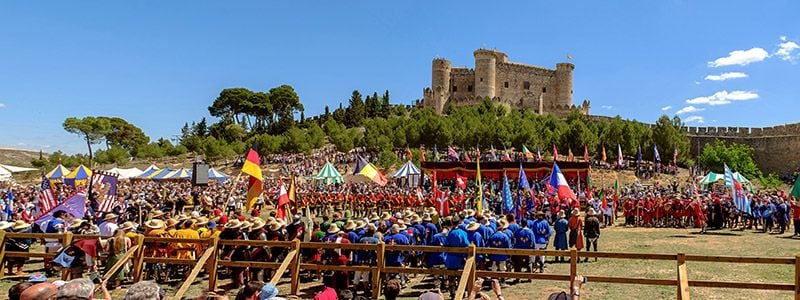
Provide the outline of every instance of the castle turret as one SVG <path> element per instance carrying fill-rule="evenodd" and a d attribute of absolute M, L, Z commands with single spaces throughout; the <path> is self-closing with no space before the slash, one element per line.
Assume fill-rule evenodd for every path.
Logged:
<path fill-rule="evenodd" d="M 441 58 L 435 58 L 432 63 L 432 72 L 431 95 L 429 100 L 430 102 L 429 106 L 432 106 L 437 112 L 441 113 L 447 100 L 449 99 L 450 93 L 450 86 L 451 64 L 449 60 Z"/>
<path fill-rule="evenodd" d="M 495 51 L 483 49 L 479 49 L 474 52 L 475 64 L 475 96 L 482 99 L 487 97 L 494 98 L 496 94 L 496 71 L 497 57 Z"/>
<path fill-rule="evenodd" d="M 570 63 L 558 63 L 556 66 L 556 82 L 557 90 L 556 99 L 554 104 L 563 107 L 571 107 L 573 103 L 572 97 L 573 91 L 573 86 L 572 81 L 573 77 L 574 65 Z"/>

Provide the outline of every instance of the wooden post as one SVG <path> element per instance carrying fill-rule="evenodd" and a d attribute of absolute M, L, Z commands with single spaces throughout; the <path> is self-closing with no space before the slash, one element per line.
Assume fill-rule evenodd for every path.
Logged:
<path fill-rule="evenodd" d="M 299 287 L 299 283 L 300 277 L 299 278 L 302 251 L 301 248 L 301 243 L 299 239 L 296 239 L 292 242 L 294 243 L 293 248 L 297 250 L 297 255 L 294 257 L 292 266 L 291 275 L 291 294 L 297 296 L 298 291 Z"/>
<path fill-rule="evenodd" d="M 217 275 L 218 277 L 217 270 L 219 255 L 219 251 L 218 247 L 219 237 L 217 236 L 213 236 L 210 247 L 213 249 L 213 252 L 207 263 L 206 269 L 209 276 L 209 291 L 215 291 L 216 289 Z"/>
<path fill-rule="evenodd" d="M 800 300 L 800 255 L 796 255 L 795 258 L 795 300 Z"/>
<path fill-rule="evenodd" d="M 382 242 L 380 242 L 376 245 L 377 265 L 372 275 L 371 273 L 372 279 L 372 283 L 373 287 L 372 296 L 373 299 L 377 299 L 381 292 L 381 281 L 382 271 L 384 267 L 385 263 L 384 258 L 385 260 L 385 244 Z"/>
<path fill-rule="evenodd" d="M 207 249 L 204 253 L 200 258 L 195 266 L 194 266 L 189 275 L 180 287 L 173 298 L 174 299 L 181 299 L 185 293 L 194 281 L 197 276 L 204 266 L 207 261 L 214 252 L 214 249 Z"/>
<path fill-rule="evenodd" d="M 475 262 L 469 273 L 467 285 L 467 287 L 471 293 L 472 290 L 476 279 L 477 267 L 477 255 L 476 247 L 474 243 L 471 243 L 469 248 L 468 259 L 472 257 L 475 261 Z"/>
<path fill-rule="evenodd" d="M 4 269 L 5 263 L 4 259 L 5 255 L 5 238 L 6 232 L 4 231 L 0 231 L 0 279 L 4 278 L 5 273 Z"/>
<path fill-rule="evenodd" d="M 283 275 L 298 254 L 298 249 L 296 248 L 290 251 L 284 259 L 284 260 L 276 271 L 272 278 L 270 282 L 277 287 L 278 283 L 283 276 Z"/>
<path fill-rule="evenodd" d="M 474 285 L 474 282 L 469 282 L 470 274 L 474 272 L 476 267 L 476 258 L 477 257 L 473 256 L 468 258 L 467 259 L 455 293 L 455 300 L 460 300 L 464 299 L 464 294 L 468 286 Z"/>
<path fill-rule="evenodd" d="M 73 233 L 68 231 L 66 232 L 65 232 L 62 238 L 62 246 L 65 247 L 69 246 L 72 243 L 73 239 Z M 62 269 L 62 280 L 66 281 L 70 279 L 70 272 L 68 272 L 68 269 Z M 99 263 L 96 260 L 95 263 Z"/>
<path fill-rule="evenodd" d="M 677 298 L 679 300 L 686 300 L 690 299 L 687 269 L 685 262 L 685 253 L 677 253 L 677 283 L 678 281 Z"/>
<path fill-rule="evenodd" d="M 144 235 L 140 234 L 137 237 L 137 242 L 140 246 L 136 255 L 136 257 L 133 263 L 133 274 L 134 282 L 137 282 L 141 280 L 141 276 L 143 272 L 143 266 L 145 255 L 146 249 L 144 241 L 145 239 Z"/>
<path fill-rule="evenodd" d="M 570 271 L 569 280 L 570 280 L 569 284 L 570 292 L 574 291 L 574 281 L 577 275 L 577 259 L 578 261 L 577 253 L 577 249 L 573 247 L 574 248 L 570 248 Z"/>

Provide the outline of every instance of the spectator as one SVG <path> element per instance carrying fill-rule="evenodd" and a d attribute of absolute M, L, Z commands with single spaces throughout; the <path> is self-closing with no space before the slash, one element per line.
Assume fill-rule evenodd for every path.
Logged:
<path fill-rule="evenodd" d="M 23 291 L 22 292 L 19 299 L 22 300 L 48 300 L 52 298 L 57 292 L 57 288 L 53 284 L 47 283 L 40 283 L 33 285 Z"/>
<path fill-rule="evenodd" d="M 8 299 L 11 300 L 19 300 L 21 295 L 25 290 L 34 285 L 34 283 L 28 282 L 20 282 L 10 287 L 8 291 Z"/>
<path fill-rule="evenodd" d="M 264 283 L 260 281 L 250 281 L 241 288 L 237 294 L 235 300 L 254 300 L 259 299 L 259 295 L 261 291 L 264 286 Z"/>
<path fill-rule="evenodd" d="M 165 299 L 165 294 L 163 290 L 154 282 L 150 281 L 142 281 L 134 284 L 127 289 L 124 300 L 160 300 Z"/>
<path fill-rule="evenodd" d="M 77 278 L 79 279 L 74 279 L 68 282 L 58 289 L 56 296 L 56 300 L 90 299 L 94 299 L 94 290 L 95 286 L 90 279 L 83 278 Z M 110 300 L 112 299 L 104 284 L 101 284 L 101 289 L 105 300 Z"/>
<path fill-rule="evenodd" d="M 392 279 L 387 282 L 384 289 L 384 296 L 386 300 L 395 300 L 399 296 L 401 288 L 401 282 L 397 279 Z"/>

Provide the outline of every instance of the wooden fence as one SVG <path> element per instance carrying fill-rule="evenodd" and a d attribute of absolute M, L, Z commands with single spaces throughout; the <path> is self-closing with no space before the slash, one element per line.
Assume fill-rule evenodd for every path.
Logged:
<path fill-rule="evenodd" d="M 459 282 L 456 294 L 458 300 L 466 292 L 477 277 L 508 278 L 567 281 L 571 287 L 577 272 L 577 261 L 581 258 L 596 258 L 671 261 L 675 262 L 675 279 L 665 279 L 618 277 L 581 273 L 593 282 L 603 283 L 675 286 L 678 299 L 690 299 L 689 287 L 727 288 L 755 290 L 794 291 L 795 299 L 800 300 L 800 256 L 763 258 L 756 257 L 716 256 L 688 255 L 683 253 L 669 254 L 590 252 L 571 250 L 567 251 L 484 248 L 449 248 L 425 246 L 390 245 L 382 243 L 374 244 L 343 244 L 290 241 L 249 241 L 209 239 L 182 239 L 146 237 L 139 235 L 134 245 L 117 264 L 106 270 L 104 278 L 108 278 L 130 259 L 133 263 L 133 281 L 141 281 L 145 263 L 194 266 L 173 298 L 180 299 L 202 270 L 207 270 L 209 291 L 217 288 L 218 267 L 253 267 L 263 269 L 276 270 L 271 281 L 275 285 L 283 278 L 291 279 L 290 294 L 298 295 L 300 270 L 315 271 L 360 271 L 371 272 L 373 299 L 381 294 L 381 279 L 387 274 L 422 274 L 444 276 L 457 276 Z M 701 262 L 794 265 L 794 283 L 766 283 L 696 280 L 689 280 L 686 263 L 690 261 Z M 477 270 L 476 257 L 480 254 L 501 254 L 515 256 L 570 256 L 569 274 L 543 274 L 515 272 L 500 272 Z M 386 253 L 391 251 L 442 252 L 466 254 L 465 268 L 458 270 L 386 266 Z M 331 265 L 306 263 L 301 260 L 302 249 L 334 249 L 356 251 L 372 251 L 377 259 L 375 265 Z M 219 249 L 225 245 L 238 246 L 267 246 L 273 248 L 286 248 L 288 253 L 282 262 L 233 261 L 220 259 Z M 4 251 L 7 238 L 58 239 L 66 245 L 74 240 L 94 238 L 98 236 L 74 236 L 70 233 L 58 234 L 6 233 L 0 230 L 0 261 L 6 257 L 55 258 L 53 253 L 17 252 Z M 146 257 L 147 250 L 157 244 L 180 242 L 200 245 L 202 249 L 197 260 L 156 257 Z M 3 273 L 0 265 L 0 279 Z"/>

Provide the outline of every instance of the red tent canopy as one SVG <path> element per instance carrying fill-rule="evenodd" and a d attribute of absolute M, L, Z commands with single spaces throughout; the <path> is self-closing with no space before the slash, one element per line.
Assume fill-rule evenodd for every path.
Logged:
<path fill-rule="evenodd" d="M 553 162 L 507 162 L 494 161 L 480 163 L 482 178 L 490 178 L 498 180 L 502 178 L 504 172 L 511 179 L 516 179 L 519 174 L 520 163 L 528 179 L 543 179 L 549 177 L 552 171 Z M 437 180 L 446 179 L 452 179 L 459 175 L 474 179 L 477 172 L 477 163 L 473 162 L 422 162 L 422 168 L 425 173 L 431 175 L 436 171 Z M 579 176 L 582 180 L 586 180 L 588 174 L 589 166 L 589 162 L 572 162 L 560 161 L 558 164 L 562 172 L 567 179 L 572 181 Z"/>

